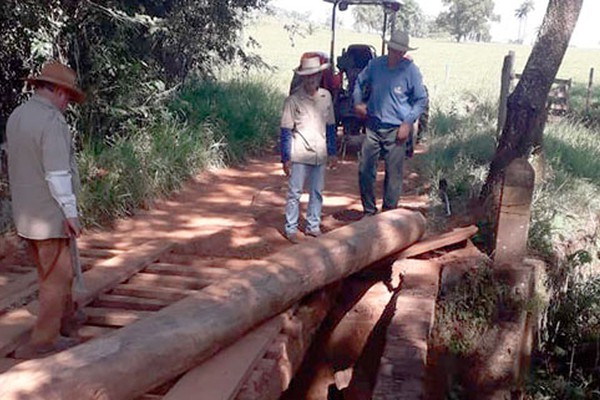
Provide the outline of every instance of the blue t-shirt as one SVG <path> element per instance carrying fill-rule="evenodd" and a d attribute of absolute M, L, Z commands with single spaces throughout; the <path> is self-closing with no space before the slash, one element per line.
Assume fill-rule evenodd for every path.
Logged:
<path fill-rule="evenodd" d="M 367 101 L 368 125 L 382 125 L 386 127 L 399 126 L 404 122 L 413 123 L 417 120 L 427 104 L 427 94 L 422 82 L 422 76 L 417 66 L 410 59 L 404 58 L 393 70 L 388 67 L 388 55 L 372 59 L 358 76 L 353 95 L 354 105 L 365 102 L 363 95 L 365 88 L 369 87 L 369 97 Z"/>

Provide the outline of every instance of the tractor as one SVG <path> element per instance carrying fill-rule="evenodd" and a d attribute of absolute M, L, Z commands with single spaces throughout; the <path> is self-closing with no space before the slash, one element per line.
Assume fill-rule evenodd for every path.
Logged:
<path fill-rule="evenodd" d="M 358 74 L 371 60 L 377 56 L 377 51 L 373 46 L 366 44 L 352 44 L 342 50 L 341 55 L 335 58 L 336 15 L 338 10 L 343 11 L 347 10 L 349 5 L 366 5 L 383 7 L 384 13 L 381 36 L 382 40 L 381 49 L 381 54 L 385 53 L 385 40 L 387 31 L 393 31 L 396 13 L 400 10 L 403 3 L 398 0 L 323 0 L 332 4 L 331 35 L 330 51 L 329 56 L 323 52 L 308 52 L 303 54 L 301 59 L 318 56 L 322 63 L 331 63 L 331 68 L 324 71 L 322 79 L 321 86 L 331 92 L 334 103 L 334 107 L 337 125 L 343 130 L 339 143 L 339 149 L 343 159 L 348 151 L 359 151 L 365 131 L 364 121 L 354 114 L 352 100 L 352 95 Z M 418 139 L 427 126 L 428 107 L 417 124 L 416 130 Z M 299 84 L 298 77 L 294 76 L 290 88 L 290 94 Z M 335 64 L 331 60 L 335 60 Z"/>

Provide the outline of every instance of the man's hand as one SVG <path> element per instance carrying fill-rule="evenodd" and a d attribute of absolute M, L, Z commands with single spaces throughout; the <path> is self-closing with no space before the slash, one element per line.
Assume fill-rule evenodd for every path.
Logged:
<path fill-rule="evenodd" d="M 337 156 L 333 155 L 335 156 L 328 156 L 328 167 L 331 169 L 335 169 L 337 166 L 338 161 Z"/>
<path fill-rule="evenodd" d="M 359 103 L 354 106 L 354 111 L 357 116 L 362 119 L 368 118 L 367 117 L 367 105 L 364 103 Z"/>
<path fill-rule="evenodd" d="M 397 139 L 400 144 L 404 143 L 408 138 L 412 127 L 412 124 L 405 122 L 403 123 L 402 123 L 398 129 L 397 134 Z"/>
<path fill-rule="evenodd" d="M 81 232 L 81 227 L 78 218 L 68 218 L 64 220 L 64 226 L 65 232 L 68 237 L 73 237 L 77 238 L 80 236 Z"/>
<path fill-rule="evenodd" d="M 289 177 L 291 172 L 291 161 L 285 161 L 287 162 L 283 162 L 282 165 L 283 171 L 286 177 Z"/>

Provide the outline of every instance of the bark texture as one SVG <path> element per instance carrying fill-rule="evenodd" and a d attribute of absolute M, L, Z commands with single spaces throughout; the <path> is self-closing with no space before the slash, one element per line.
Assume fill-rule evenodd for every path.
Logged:
<path fill-rule="evenodd" d="M 494 191 L 493 186 L 500 182 L 505 169 L 514 159 L 528 155 L 533 151 L 540 151 L 542 144 L 542 139 L 547 113 L 546 106 L 549 92 L 561 64 L 579 15 L 584 0 L 550 0 L 536 43 L 533 48 L 522 75 L 514 91 L 509 97 L 506 122 L 503 129 L 496 152 L 490 166 L 489 173 L 481 193 L 481 200 L 485 200 Z"/>
<path fill-rule="evenodd" d="M 329 284 L 344 278 L 381 259 L 403 250 L 421 237 L 425 229 L 425 219 L 420 213 L 399 209 L 365 219 L 327 234 L 317 240 L 289 247 L 260 261 L 249 262 L 246 269 L 161 310 L 154 315 L 113 333 L 44 359 L 27 361 L 0 375 L 0 398 L 4 400 L 84 400 L 131 400 L 190 369 L 236 340 L 258 324 L 287 309 L 304 296 Z"/>

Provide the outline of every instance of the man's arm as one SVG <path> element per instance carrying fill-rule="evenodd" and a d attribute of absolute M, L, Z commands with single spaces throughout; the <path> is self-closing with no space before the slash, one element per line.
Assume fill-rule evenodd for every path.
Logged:
<path fill-rule="evenodd" d="M 293 106 L 291 103 L 291 97 L 287 97 L 284 103 L 280 126 L 280 152 L 282 165 L 285 176 L 290 176 L 291 157 L 293 133 L 292 132 L 294 125 L 293 110 Z"/>
<path fill-rule="evenodd" d="M 281 161 L 283 165 L 283 169 L 286 176 L 289 176 L 289 172 L 291 156 L 292 134 L 292 130 L 289 128 L 280 127 L 280 145 Z"/>
<path fill-rule="evenodd" d="M 352 95 L 355 113 L 360 117 L 366 118 L 367 113 L 367 108 L 363 97 L 364 89 L 370 80 L 371 62 L 358 74 Z"/>
<path fill-rule="evenodd" d="M 414 66 L 413 72 L 411 74 L 411 81 L 413 85 L 412 95 L 410 99 L 410 103 L 412 106 L 410 112 L 405 119 L 405 122 L 412 124 L 416 121 L 423 112 L 424 111 L 428 101 L 428 97 L 427 92 L 423 84 L 422 76 L 418 67 Z"/>
<path fill-rule="evenodd" d="M 65 170 L 61 171 L 50 171 L 46 173 L 45 178 L 48 184 L 51 195 L 58 204 L 62 211 L 65 218 L 65 230 L 68 236 L 72 236 L 79 237 L 81 230 L 78 217 L 77 204 L 72 185 L 72 176 L 70 172 Z"/>
<path fill-rule="evenodd" d="M 50 193 L 62 211 L 65 218 L 65 233 L 69 236 L 79 236 L 81 230 L 78 217 L 77 204 L 75 193 L 73 189 L 72 178 L 72 174 L 70 168 L 70 135 L 66 124 L 62 116 L 56 116 L 50 120 L 44 130 L 41 146 L 42 152 L 42 163 L 45 173 L 45 179 L 48 185 Z"/>

